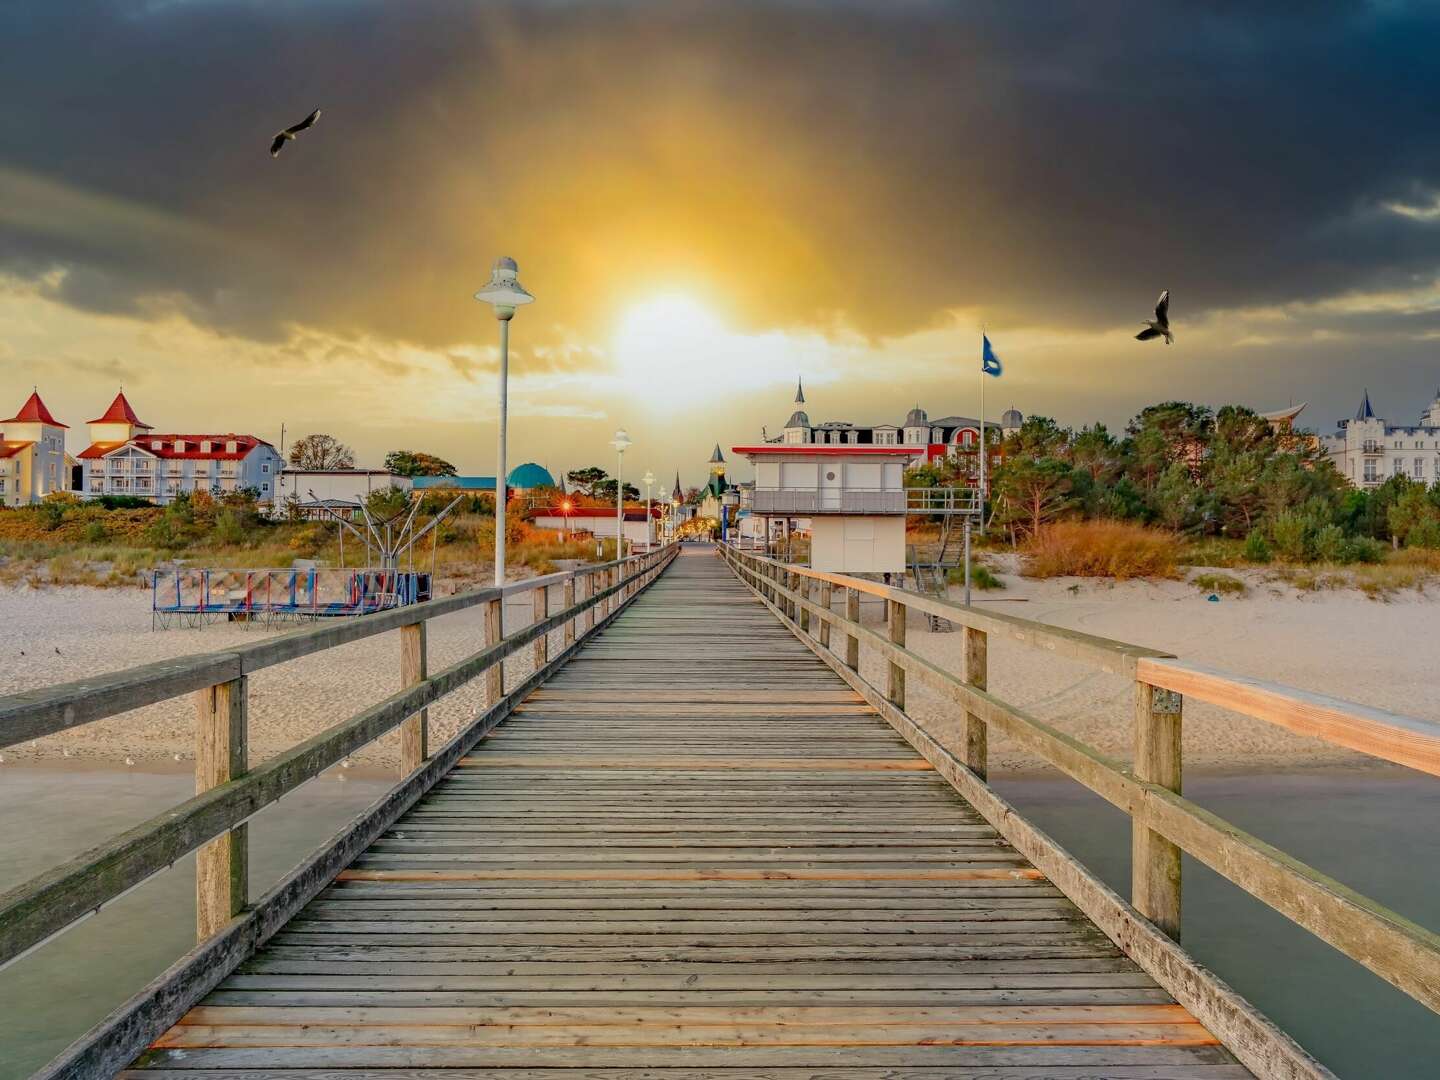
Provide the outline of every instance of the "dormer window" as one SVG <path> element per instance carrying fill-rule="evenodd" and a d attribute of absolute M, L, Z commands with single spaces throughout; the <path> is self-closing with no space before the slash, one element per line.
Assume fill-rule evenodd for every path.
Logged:
<path fill-rule="evenodd" d="M 163 440 L 152 440 L 150 445 L 152 450 L 158 451 L 163 449 Z"/>
<path fill-rule="evenodd" d="M 206 454 L 210 453 L 212 445 L 210 440 L 202 440 L 199 445 L 200 452 Z"/>
<path fill-rule="evenodd" d="M 184 453 L 186 450 L 186 445 L 184 440 L 177 439 L 174 443 L 174 449 L 176 453 Z"/>
<path fill-rule="evenodd" d="M 233 454 L 237 452 L 238 445 L 235 440 L 226 441 L 226 452 Z"/>

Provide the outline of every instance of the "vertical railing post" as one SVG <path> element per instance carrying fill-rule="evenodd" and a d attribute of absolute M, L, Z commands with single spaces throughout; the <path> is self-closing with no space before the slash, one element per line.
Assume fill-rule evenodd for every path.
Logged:
<path fill-rule="evenodd" d="M 402 689 L 418 684 L 427 678 L 427 640 L 426 623 L 422 621 L 400 628 Z M 400 727 L 400 771 L 402 776 L 407 776 L 421 766 L 428 756 L 428 710 L 423 709 L 403 721 Z"/>
<path fill-rule="evenodd" d="M 795 574 L 796 588 L 799 595 L 796 605 L 799 625 L 802 632 L 809 633 L 811 621 L 810 614 L 804 603 L 810 599 L 810 578 L 798 573 Z"/>
<path fill-rule="evenodd" d="M 830 612 L 832 603 L 832 584 L 828 581 L 822 581 L 819 592 L 819 604 L 827 616 Z M 828 648 L 830 643 L 831 628 L 828 619 L 821 618 L 818 629 L 819 641 L 822 647 Z"/>
<path fill-rule="evenodd" d="M 905 669 L 892 659 L 888 664 L 887 699 L 903 712 L 905 705 Z M 893 645 L 903 648 L 906 642 L 906 606 L 897 600 L 887 600 L 890 629 L 890 640 Z"/>
<path fill-rule="evenodd" d="M 1137 779 L 1158 785 L 1177 794 L 1181 792 L 1182 695 L 1136 680 L 1135 691 L 1134 772 Z M 1132 817 L 1132 903 L 1137 910 L 1169 936 L 1179 941 L 1181 929 L 1181 853 L 1178 847 L 1148 827 L 1142 813 Z"/>
<path fill-rule="evenodd" d="M 585 600 L 593 597 L 596 591 L 595 571 L 586 571 L 582 577 L 584 596 Z M 585 613 L 586 621 L 585 633 L 589 633 L 594 628 L 597 618 L 597 605 L 591 605 Z"/>
<path fill-rule="evenodd" d="M 484 644 L 488 648 L 498 645 L 503 639 L 503 595 L 485 604 Z M 504 693 L 503 660 L 492 665 L 486 672 L 486 705 L 492 707 L 500 701 Z"/>
<path fill-rule="evenodd" d="M 573 573 L 564 580 L 562 588 L 562 605 L 565 610 L 571 609 L 577 603 L 577 575 Z M 572 617 L 565 622 L 563 630 L 563 647 L 567 649 L 575 643 L 578 617 Z"/>
<path fill-rule="evenodd" d="M 532 590 L 533 598 L 533 617 L 535 623 L 540 623 L 548 617 L 548 587 L 540 586 Z M 548 633 L 538 636 L 533 643 L 533 671 L 540 671 L 548 661 Z"/>
<path fill-rule="evenodd" d="M 854 626 L 858 626 L 860 622 L 860 593 L 854 586 L 846 587 L 846 597 L 845 616 L 847 621 Z M 857 633 L 847 633 L 845 660 L 846 666 L 856 672 L 859 668 L 859 638 Z"/>
<path fill-rule="evenodd" d="M 243 677 L 196 691 L 196 789 L 197 795 L 243 776 L 247 768 L 247 679 Z M 214 935 L 246 906 L 248 886 L 248 829 L 244 822 L 197 849 L 196 876 L 196 908 L 197 940 L 203 941 Z"/>
<path fill-rule="evenodd" d="M 964 640 L 964 677 L 967 684 L 979 690 L 986 690 L 988 683 L 988 638 L 986 633 L 966 625 L 963 630 Z M 983 718 L 967 710 L 965 719 L 964 742 L 964 763 L 982 780 L 987 778 L 988 736 L 986 723 Z"/>

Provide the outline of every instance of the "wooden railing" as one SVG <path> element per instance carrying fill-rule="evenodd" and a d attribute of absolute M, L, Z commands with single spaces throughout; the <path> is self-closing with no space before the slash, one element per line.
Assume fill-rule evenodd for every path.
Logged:
<path fill-rule="evenodd" d="M 0 747 L 21 743 L 186 694 L 195 695 L 197 796 L 0 895 L 0 966 L 9 963 L 197 848 L 197 937 L 202 943 L 220 932 L 246 907 L 248 896 L 246 821 L 266 806 L 394 728 L 400 727 L 400 773 L 413 781 L 431 763 L 426 706 L 484 674 L 487 708 L 447 744 L 440 757 L 456 758 L 505 717 L 517 701 L 662 570 L 676 552 L 674 545 L 648 554 L 303 629 L 224 651 L 183 657 L 0 698 Z M 247 680 L 260 669 L 394 630 L 398 632 L 402 691 L 253 768 L 247 762 Z M 426 627 L 429 620 L 478 606 L 484 607 L 484 648 L 433 675 L 427 669 Z M 509 636 L 502 636 L 502 606 L 507 596 L 533 593 L 534 622 Z M 507 694 L 501 661 L 528 645 L 534 649 L 533 675 Z M 563 647 L 553 658 L 549 652 L 549 634 L 561 630 Z M 560 589 L 561 602 L 552 614 L 550 593 Z"/>
<path fill-rule="evenodd" d="M 1311 1059 L 1272 1029 L 1259 1028 L 1254 1010 L 1178 950 L 1181 918 L 1181 851 L 1190 855 L 1424 1005 L 1440 1013 L 1440 936 L 1246 833 L 1181 795 L 1181 727 L 1184 695 L 1440 777 L 1440 725 L 1185 662 L 1170 654 L 889 587 L 877 582 L 810 570 L 721 545 L 719 552 L 732 569 L 799 637 L 870 702 L 982 815 L 1231 1048 L 1264 1045 L 1265 1075 L 1315 1075 Z M 1132 821 L 1132 898 L 1128 905 L 1051 839 L 1025 821 L 986 784 L 988 736 L 993 729 L 1129 814 Z M 1129 768 L 987 691 L 987 660 L 991 642 L 1016 642 L 1054 655 L 1079 660 L 1134 680 L 1133 763 Z M 950 672 L 906 648 L 906 614 L 911 609 L 944 617 L 963 629 L 963 671 Z M 934 734 L 906 713 L 906 681 L 923 685 L 964 712 L 964 721 L 955 737 Z M 860 624 L 860 595 L 876 596 L 887 604 L 886 634 Z M 885 660 L 885 687 L 874 687 L 859 673 L 862 642 Z M 833 610 L 837 592 L 844 596 L 844 615 Z"/>

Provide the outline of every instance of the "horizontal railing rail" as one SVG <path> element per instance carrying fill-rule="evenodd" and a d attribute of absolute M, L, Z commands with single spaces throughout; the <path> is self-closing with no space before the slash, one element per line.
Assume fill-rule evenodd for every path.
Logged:
<path fill-rule="evenodd" d="M 1440 725 L 1195 665 L 1161 652 L 893 588 L 876 582 L 797 567 L 721 545 L 720 553 L 737 575 L 808 645 L 858 690 L 1021 851 L 1073 878 L 1077 904 L 1205 1022 L 1244 1041 L 1256 1033 L 1221 993 L 1198 991 L 1193 961 L 1145 935 L 1153 929 L 1178 942 L 1180 926 L 1180 851 L 1185 852 L 1430 1009 L 1440 1013 L 1440 936 L 1236 827 L 1181 795 L 1181 695 L 1186 695 L 1389 761 L 1440 776 Z M 989 730 L 994 729 L 1127 813 L 1132 819 L 1132 898 L 1127 906 L 1050 839 L 1017 817 L 986 783 Z M 1087 662 L 1134 680 L 1134 762 L 1128 767 L 987 691 L 988 648 L 993 637 Z M 954 674 L 905 647 L 906 612 L 910 609 L 941 615 L 964 629 L 965 671 Z M 939 737 L 904 711 L 907 677 L 963 709 L 964 721 L 955 737 Z M 860 595 L 881 596 L 887 603 L 888 634 L 860 624 Z M 886 660 L 886 686 L 881 690 L 859 675 L 861 643 Z M 844 615 L 832 611 L 837 592 L 844 597 Z"/>
<path fill-rule="evenodd" d="M 402 728 L 401 773 L 410 776 L 427 760 L 427 706 L 483 674 L 488 677 L 487 696 L 492 706 L 504 696 L 502 661 L 528 645 L 535 649 L 535 671 L 547 671 L 549 634 L 562 630 L 566 649 L 593 631 L 599 614 L 607 618 L 666 566 L 677 550 L 673 545 L 648 554 L 436 600 L 283 635 L 236 649 L 171 660 L 0 699 L 0 746 L 53 733 L 192 692 L 197 698 L 197 796 L 0 895 L 0 966 L 9 963 L 197 848 L 197 934 L 203 941 L 244 908 L 247 888 L 245 822 L 266 806 L 389 731 Z M 254 671 L 395 629 L 401 630 L 401 670 L 405 688 L 254 768 L 246 765 L 246 677 Z M 486 604 L 485 648 L 432 675 L 427 674 L 424 627 L 430 619 Z M 511 635 L 503 636 L 500 606 L 508 595 L 532 593 L 535 621 Z M 548 592 L 558 585 L 563 591 L 563 604 L 551 615 Z"/>

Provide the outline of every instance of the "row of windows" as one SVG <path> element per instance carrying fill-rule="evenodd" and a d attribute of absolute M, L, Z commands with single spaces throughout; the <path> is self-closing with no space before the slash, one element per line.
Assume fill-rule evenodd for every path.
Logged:
<path fill-rule="evenodd" d="M 1413 458 L 1410 471 L 1406 473 L 1405 460 L 1399 457 L 1391 459 L 1391 475 L 1395 476 L 1408 475 L 1414 479 L 1423 480 L 1426 476 L 1426 458 L 1422 457 Z M 1373 459 L 1363 462 L 1363 479 L 1367 482 L 1377 482 L 1380 478 L 1377 464 Z M 1437 478 L 1440 478 L 1440 472 L 1437 472 Z"/>

